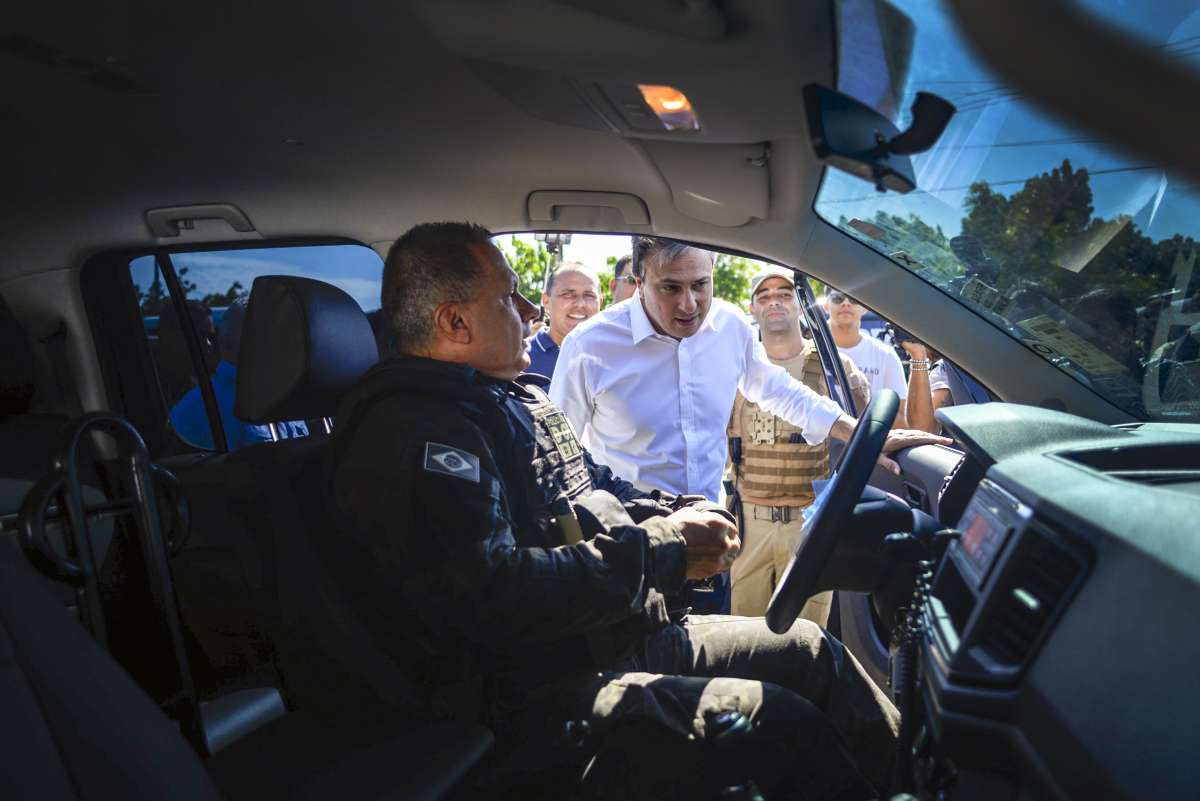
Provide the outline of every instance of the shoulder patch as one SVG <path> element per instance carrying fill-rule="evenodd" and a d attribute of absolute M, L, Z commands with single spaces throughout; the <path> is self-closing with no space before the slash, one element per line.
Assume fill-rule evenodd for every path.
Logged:
<path fill-rule="evenodd" d="M 477 456 L 466 451 L 442 444 L 427 441 L 425 448 L 424 469 L 432 473 L 438 473 L 455 477 L 475 483 L 480 483 L 480 461 Z"/>

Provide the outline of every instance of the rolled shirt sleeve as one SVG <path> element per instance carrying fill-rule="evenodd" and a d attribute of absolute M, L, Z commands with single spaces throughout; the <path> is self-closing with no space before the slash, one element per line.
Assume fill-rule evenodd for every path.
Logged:
<path fill-rule="evenodd" d="M 784 419 L 801 429 L 805 441 L 811 445 L 819 444 L 827 438 L 833 425 L 843 412 L 833 400 L 822 396 L 791 376 L 785 368 L 771 363 L 761 343 L 751 336 L 747 340 L 746 365 L 739 383 L 739 388 L 747 400 L 757 404 L 766 411 Z"/>

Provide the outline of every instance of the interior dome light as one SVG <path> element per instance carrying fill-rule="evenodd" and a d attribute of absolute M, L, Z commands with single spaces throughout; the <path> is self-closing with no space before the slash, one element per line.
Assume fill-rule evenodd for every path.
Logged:
<path fill-rule="evenodd" d="M 700 124 L 692 106 L 686 95 L 672 86 L 639 84 L 638 88 L 646 105 L 652 110 L 667 130 L 700 130 Z"/>

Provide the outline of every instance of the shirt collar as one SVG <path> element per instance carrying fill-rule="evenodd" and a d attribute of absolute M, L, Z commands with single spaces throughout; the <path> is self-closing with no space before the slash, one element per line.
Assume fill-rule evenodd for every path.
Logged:
<path fill-rule="evenodd" d="M 647 338 L 658 333 L 649 318 L 644 309 L 642 300 L 639 294 L 630 299 L 630 326 L 632 338 L 635 345 Z M 697 333 L 704 330 L 715 331 L 714 315 L 718 312 L 715 298 L 710 303 L 710 307 Z"/>
<path fill-rule="evenodd" d="M 560 348 L 553 340 L 547 329 L 543 328 L 534 336 L 534 340 L 543 352 L 556 351 Z"/>
<path fill-rule="evenodd" d="M 630 303 L 630 326 L 632 338 L 635 345 L 647 338 L 658 333 L 646 314 L 640 294 L 635 294 Z"/>

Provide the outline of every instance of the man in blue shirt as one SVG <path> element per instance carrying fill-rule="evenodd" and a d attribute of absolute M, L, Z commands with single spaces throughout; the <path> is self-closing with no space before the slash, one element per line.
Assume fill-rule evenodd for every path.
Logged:
<path fill-rule="evenodd" d="M 237 374 L 236 366 L 246 303 L 245 299 L 237 299 L 229 306 L 221 322 L 218 338 L 220 360 L 211 378 L 211 384 L 217 403 L 229 451 L 258 442 L 272 441 L 269 426 L 250 424 L 234 416 Z M 196 385 L 170 411 L 169 417 L 176 434 L 191 446 L 206 450 L 216 450 L 211 428 L 200 389 Z M 303 421 L 282 421 L 275 425 L 281 439 L 306 436 L 310 433 Z"/>
<path fill-rule="evenodd" d="M 531 362 L 527 372 L 539 374 L 552 379 L 562 340 L 579 324 L 599 312 L 600 292 L 598 277 L 586 266 L 577 262 L 565 262 L 550 275 L 541 301 L 548 314 L 549 323 L 526 342 Z"/>

